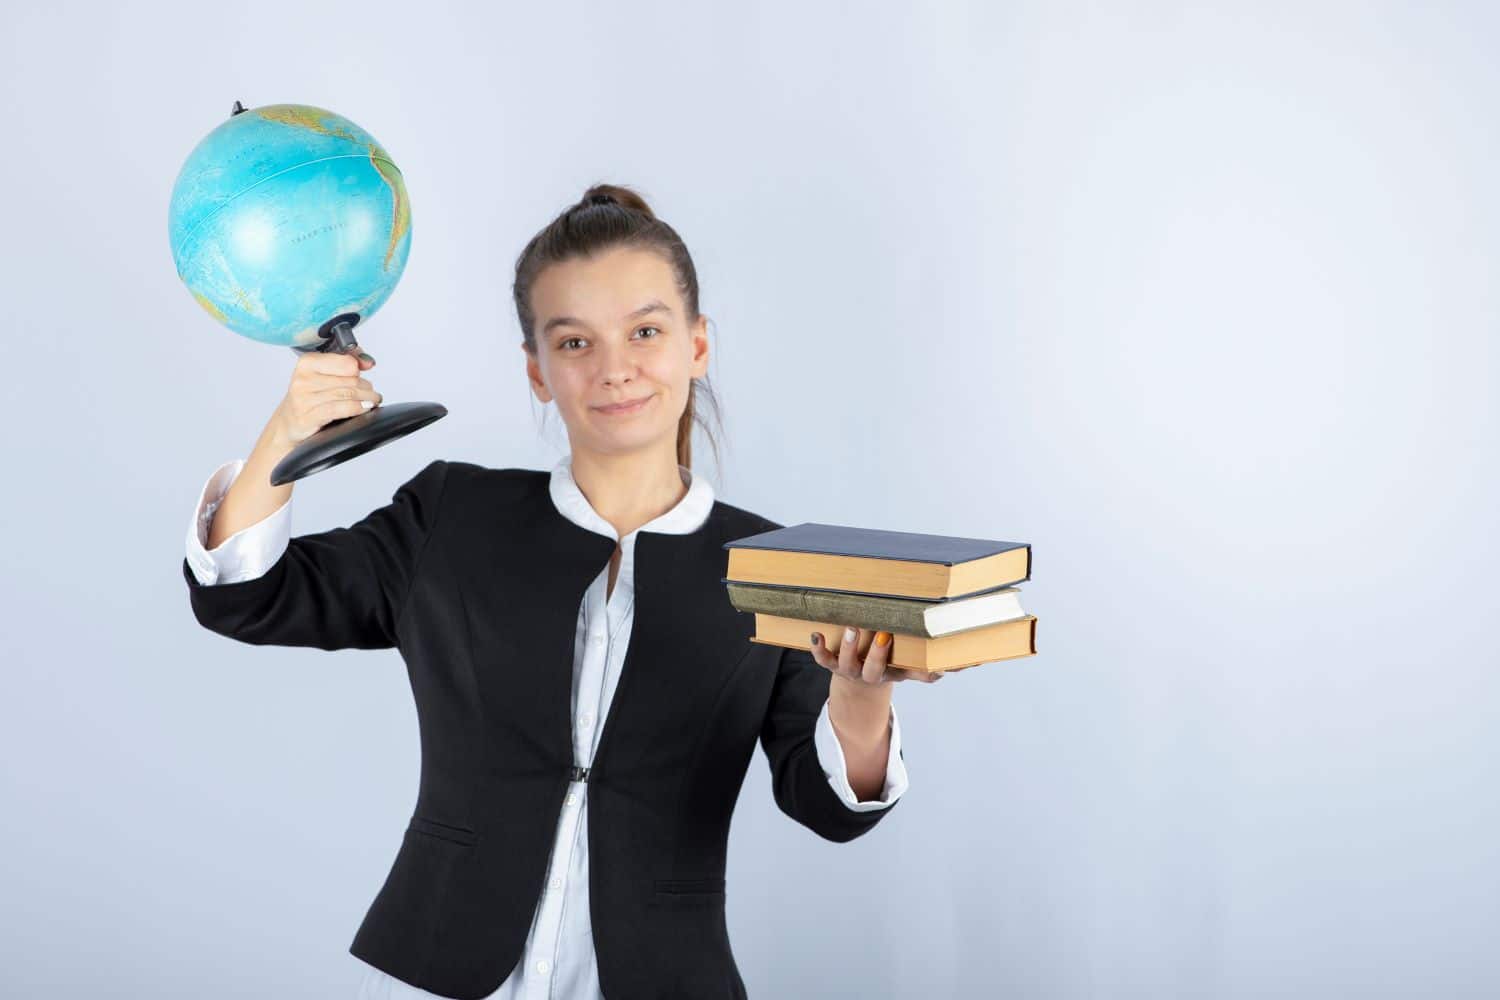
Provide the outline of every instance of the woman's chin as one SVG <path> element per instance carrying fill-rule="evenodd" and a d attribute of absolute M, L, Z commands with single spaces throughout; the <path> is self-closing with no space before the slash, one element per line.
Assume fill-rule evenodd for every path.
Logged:
<path fill-rule="evenodd" d="M 589 436 L 600 450 L 617 452 L 641 450 L 666 438 L 675 441 L 676 427 L 662 427 L 652 423 L 641 422 L 628 425 L 593 424 L 589 429 Z"/>

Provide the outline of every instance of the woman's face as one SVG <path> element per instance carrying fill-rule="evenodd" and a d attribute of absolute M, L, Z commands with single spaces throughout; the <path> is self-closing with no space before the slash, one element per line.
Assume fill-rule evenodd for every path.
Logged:
<path fill-rule="evenodd" d="M 536 356 L 527 353 L 527 373 L 534 392 L 543 403 L 554 400 L 567 427 L 571 446 L 606 454 L 622 454 L 660 447 L 675 455 L 676 429 L 687 402 L 691 379 L 707 373 L 708 349 L 705 316 L 689 324 L 669 263 L 655 252 L 617 248 L 590 259 L 576 259 L 548 266 L 534 281 L 530 300 L 536 325 Z M 611 412 L 601 408 L 624 401 L 645 401 L 631 411 Z"/>

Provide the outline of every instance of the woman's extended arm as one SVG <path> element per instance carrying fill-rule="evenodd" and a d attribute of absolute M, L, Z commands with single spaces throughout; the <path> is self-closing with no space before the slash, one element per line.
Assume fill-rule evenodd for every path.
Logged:
<path fill-rule="evenodd" d="M 447 462 L 433 461 L 395 491 L 390 503 L 373 511 L 351 526 L 291 538 L 277 560 L 262 574 L 232 582 L 203 584 L 184 557 L 182 567 L 195 617 L 205 628 L 246 643 L 361 649 L 388 648 L 398 644 L 397 626 L 422 556 L 436 522 L 446 482 Z"/>
<path fill-rule="evenodd" d="M 842 722 L 836 726 L 833 721 L 836 705 L 835 688 L 831 688 L 829 697 L 818 717 L 814 742 L 819 758 L 833 788 L 849 808 L 861 811 L 886 808 L 900 798 L 908 788 L 909 782 L 902 753 L 900 724 L 893 704 L 887 699 L 885 708 L 886 718 L 878 737 L 859 738 L 844 731 Z M 836 686 L 841 679 L 835 676 L 831 683 Z"/>
<path fill-rule="evenodd" d="M 771 772 L 773 796 L 782 812 L 825 839 L 844 843 L 865 833 L 891 811 L 897 801 L 851 807 L 840 791 L 836 791 L 830 778 L 839 772 L 826 768 L 824 757 L 838 755 L 838 747 L 827 747 L 827 740 L 817 741 L 817 734 L 825 729 L 817 723 L 828 704 L 832 676 L 805 651 L 785 647 L 780 652 L 770 703 L 759 736 Z M 820 752 L 816 742 L 823 742 L 826 749 Z"/>

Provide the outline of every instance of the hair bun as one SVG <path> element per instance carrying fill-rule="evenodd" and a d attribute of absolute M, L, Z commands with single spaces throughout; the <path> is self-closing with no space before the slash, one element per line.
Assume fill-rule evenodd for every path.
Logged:
<path fill-rule="evenodd" d="M 627 187 L 611 184 L 601 183 L 589 186 L 580 197 L 567 211 L 572 212 L 580 212 L 598 205 L 613 205 L 654 220 L 655 216 L 648 204 L 637 192 Z"/>

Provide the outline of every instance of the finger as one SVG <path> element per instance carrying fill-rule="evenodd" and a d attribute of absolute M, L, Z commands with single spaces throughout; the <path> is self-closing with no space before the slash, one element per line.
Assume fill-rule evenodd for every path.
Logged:
<path fill-rule="evenodd" d="M 821 633 L 813 632 L 810 636 L 810 653 L 816 662 L 826 669 L 836 672 L 836 661 L 831 653 L 827 650 L 826 645 Z"/>
<path fill-rule="evenodd" d="M 310 372 L 322 375 L 339 376 L 357 375 L 360 369 L 359 363 L 356 357 L 352 355 L 317 351 L 311 351 L 303 354 L 298 360 L 297 365 L 299 370 Z"/>
<path fill-rule="evenodd" d="M 330 377 L 320 376 L 309 382 L 308 392 L 322 392 L 337 389 L 345 389 L 373 391 L 373 384 L 366 379 L 359 377 Z"/>
<path fill-rule="evenodd" d="M 879 630 L 873 635 L 870 646 L 863 662 L 862 673 L 863 679 L 866 683 L 875 684 L 881 683 L 886 672 L 890 652 L 893 644 L 891 633 Z"/>
<path fill-rule="evenodd" d="M 319 376 L 315 382 L 306 383 L 300 387 L 300 395 L 314 402 L 325 401 L 329 399 L 374 398 L 371 394 L 378 395 L 378 391 L 371 386 L 360 386 L 356 379 L 329 378 Z"/>
<path fill-rule="evenodd" d="M 370 387 L 372 383 L 360 377 L 357 373 L 346 375 L 331 375 L 315 372 L 299 372 L 295 382 L 303 392 L 314 393 L 324 391 L 337 387 L 357 387 L 361 386 Z"/>
<path fill-rule="evenodd" d="M 376 362 L 374 356 L 370 354 L 361 347 L 358 357 L 361 370 L 367 370 L 375 366 Z"/>
<path fill-rule="evenodd" d="M 858 629 L 854 627 L 846 627 L 843 633 L 838 653 L 838 672 L 842 675 L 857 679 L 861 674 L 860 666 L 861 657 L 859 647 L 861 635 L 866 630 Z"/>
<path fill-rule="evenodd" d="M 934 683 L 942 679 L 944 672 L 936 671 L 930 671 L 913 668 L 887 667 L 885 679 L 891 681 L 911 680 L 923 683 Z"/>
<path fill-rule="evenodd" d="M 307 416 L 321 427 L 336 419 L 359 415 L 367 411 L 365 404 L 362 400 L 334 400 L 311 407 L 307 410 Z"/>
<path fill-rule="evenodd" d="M 333 399 L 362 399 L 377 400 L 382 396 L 368 381 L 361 379 L 352 380 L 309 390 L 308 395 L 315 403 Z"/>

